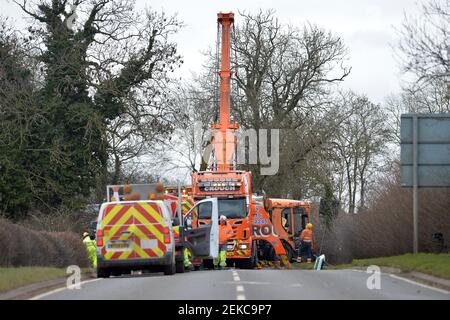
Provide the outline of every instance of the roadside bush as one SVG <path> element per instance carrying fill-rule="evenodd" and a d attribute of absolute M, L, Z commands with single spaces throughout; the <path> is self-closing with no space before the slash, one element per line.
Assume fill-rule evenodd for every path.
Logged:
<path fill-rule="evenodd" d="M 348 214 L 341 211 L 328 231 L 318 215 L 318 208 L 313 206 L 312 215 L 318 252 L 326 253 L 327 260 L 331 263 L 346 263 L 354 259 L 359 259 L 399 255 L 412 252 L 413 246 L 412 189 L 401 188 L 399 171 L 397 170 L 381 181 L 373 192 L 367 208 L 356 214 Z M 419 190 L 419 252 L 448 252 L 450 236 L 450 188 L 433 189 L 429 188 Z M 432 238 L 434 233 L 442 233 L 444 241 L 443 245 Z"/>
<path fill-rule="evenodd" d="M 97 218 L 98 211 L 87 212 L 79 210 L 77 211 L 63 207 L 51 212 L 51 214 L 39 211 L 30 212 L 25 220 L 18 222 L 21 225 L 27 228 L 39 231 L 58 232 L 73 232 L 80 235 L 85 231 L 91 221 Z"/>
<path fill-rule="evenodd" d="M 77 265 L 81 267 L 86 267 L 89 265 L 85 247 L 81 240 L 81 237 L 74 233 L 68 232 L 62 233 L 48 232 L 33 230 L 17 224 L 14 224 L 4 219 L 0 219 L 0 266 L 5 267 L 38 266 L 65 267 L 72 265 Z"/>
<path fill-rule="evenodd" d="M 334 264 L 350 263 L 353 257 L 352 247 L 350 242 L 354 231 L 351 217 L 347 214 L 341 212 L 334 220 L 330 228 L 327 227 L 323 219 L 319 217 L 317 204 L 312 206 L 312 215 L 311 220 L 314 226 L 314 230 L 316 245 L 316 254 L 325 254 L 327 262 Z"/>

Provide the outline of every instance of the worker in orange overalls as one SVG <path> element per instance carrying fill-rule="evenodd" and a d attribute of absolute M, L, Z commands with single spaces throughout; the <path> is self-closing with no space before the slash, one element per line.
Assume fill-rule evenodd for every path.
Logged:
<path fill-rule="evenodd" d="M 303 230 L 301 234 L 301 246 L 302 250 L 301 250 L 304 254 L 306 251 L 307 259 L 307 263 L 311 263 L 312 259 L 312 252 L 314 249 L 314 244 L 313 233 L 312 228 L 313 230 L 313 225 L 310 223 L 308 223 L 306 229 Z"/>
<path fill-rule="evenodd" d="M 226 258 L 227 246 L 228 240 L 232 237 L 233 231 L 231 226 L 227 221 L 227 217 L 223 215 L 221 215 L 219 221 L 219 255 L 218 259 L 214 259 L 214 264 L 215 268 L 217 267 L 221 268 L 226 267 Z"/>

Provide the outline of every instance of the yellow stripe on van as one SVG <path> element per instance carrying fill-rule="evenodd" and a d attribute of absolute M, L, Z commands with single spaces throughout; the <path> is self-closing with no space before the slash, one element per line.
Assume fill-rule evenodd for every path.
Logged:
<path fill-rule="evenodd" d="M 134 216 L 141 224 L 144 227 L 152 234 L 161 242 L 164 243 L 164 239 L 163 235 L 159 230 L 154 227 L 154 225 L 144 218 L 139 212 L 135 210 L 135 214 Z"/>
<path fill-rule="evenodd" d="M 113 209 L 107 214 L 105 218 L 101 217 L 103 218 L 101 223 L 102 227 L 107 226 L 109 223 L 115 216 L 124 206 L 122 205 L 114 205 Z"/>
<path fill-rule="evenodd" d="M 158 223 L 163 224 L 164 220 L 161 214 L 158 212 L 150 205 L 147 203 L 143 202 L 138 204 L 145 209 L 145 211 L 149 213 Z"/>

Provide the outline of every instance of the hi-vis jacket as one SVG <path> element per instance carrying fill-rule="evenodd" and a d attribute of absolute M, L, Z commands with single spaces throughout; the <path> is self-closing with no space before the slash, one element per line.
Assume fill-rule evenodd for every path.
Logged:
<path fill-rule="evenodd" d="M 233 231 L 231 225 L 230 226 L 227 222 L 225 225 L 219 225 L 219 244 L 226 244 L 231 236 L 233 235 Z"/>
<path fill-rule="evenodd" d="M 301 234 L 301 239 L 303 242 L 310 243 L 312 244 L 313 240 L 313 234 L 312 230 L 308 229 L 304 229 Z"/>

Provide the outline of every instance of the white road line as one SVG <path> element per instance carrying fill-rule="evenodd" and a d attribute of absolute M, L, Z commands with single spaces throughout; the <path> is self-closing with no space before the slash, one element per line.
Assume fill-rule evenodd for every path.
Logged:
<path fill-rule="evenodd" d="M 42 294 L 35 296 L 29 299 L 30 300 L 39 300 L 47 296 L 64 291 L 65 290 L 69 290 L 65 287 L 61 288 L 59 288 Z M 87 280 L 80 283 L 80 285 L 82 285 L 93 282 L 98 281 L 103 279 L 101 278 L 96 278 L 98 279 Z M 75 288 L 74 290 L 76 290 Z"/>
<path fill-rule="evenodd" d="M 401 280 L 409 283 L 412 284 L 426 288 L 432 290 L 445 294 L 450 294 L 450 292 L 443 289 L 441 289 L 426 285 L 409 279 L 394 275 L 390 274 L 389 276 L 395 279 Z"/>
<path fill-rule="evenodd" d="M 244 292 L 244 286 L 239 284 L 239 285 L 236 286 L 237 296 L 237 300 L 246 300 L 246 298 Z M 233 280 L 238 283 L 240 282 L 240 278 L 238 272 L 235 270 L 232 271 L 233 276 Z"/>
<path fill-rule="evenodd" d="M 403 277 L 397 276 L 393 274 L 385 273 L 381 273 L 382 275 L 389 276 L 392 278 L 404 281 L 405 282 L 419 286 L 445 294 L 450 294 L 450 292 L 446 290 L 426 285 L 422 283 L 411 280 Z M 353 269 L 352 270 L 352 271 L 364 273 L 368 273 L 365 271 Z"/>
<path fill-rule="evenodd" d="M 351 269 L 351 271 L 362 273 L 367 273 L 367 271 L 360 270 L 356 269 Z"/>

